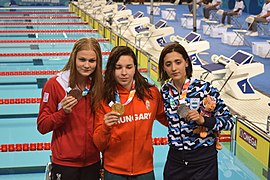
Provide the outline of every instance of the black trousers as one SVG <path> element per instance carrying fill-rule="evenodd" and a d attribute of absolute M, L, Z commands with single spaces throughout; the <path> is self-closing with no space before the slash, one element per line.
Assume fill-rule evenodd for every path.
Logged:
<path fill-rule="evenodd" d="M 52 180 L 99 180 L 100 174 L 100 161 L 92 165 L 84 167 L 75 167 L 63 166 L 56 164 L 53 163 L 51 173 L 52 171 Z"/>
<path fill-rule="evenodd" d="M 186 160 L 184 153 L 178 150 L 175 150 L 170 148 L 167 159 L 164 169 L 164 173 L 163 174 L 164 180 L 218 180 L 218 171 L 217 154 L 213 154 L 213 158 L 212 156 L 206 159 L 202 160 L 194 161 L 195 160 L 191 161 Z M 194 154 L 194 158 L 201 156 L 197 154 Z"/>

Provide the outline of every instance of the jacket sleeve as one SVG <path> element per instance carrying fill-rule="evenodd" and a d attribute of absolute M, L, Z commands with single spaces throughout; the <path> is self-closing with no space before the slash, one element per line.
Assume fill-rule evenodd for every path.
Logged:
<path fill-rule="evenodd" d="M 64 98 L 65 91 L 61 89 L 64 92 L 61 92 L 59 88 L 56 87 L 56 81 L 55 81 L 51 78 L 46 82 L 42 91 L 42 97 L 41 99 L 39 112 L 37 122 L 37 127 L 38 131 L 42 134 L 45 134 L 58 128 L 64 123 L 65 117 L 67 116 L 66 114 L 62 108 L 58 110 L 58 104 L 62 101 L 59 98 L 61 93 L 64 95 L 62 95 Z"/>
<path fill-rule="evenodd" d="M 106 113 L 104 107 L 105 106 L 102 106 L 96 110 L 96 114 L 95 125 L 94 129 L 93 140 L 95 144 L 99 151 L 104 152 L 104 151 L 107 147 L 109 143 L 111 135 L 111 127 L 106 126 L 104 122 L 104 116 Z"/>
<path fill-rule="evenodd" d="M 229 109 L 221 98 L 217 88 L 212 87 L 212 85 L 208 84 L 209 88 L 209 92 L 207 92 L 209 95 L 216 98 L 216 107 L 213 113 L 213 117 L 204 117 L 205 120 L 204 125 L 204 126 L 209 128 L 215 131 L 226 130 L 232 130 L 234 126 L 234 123 L 233 118 L 229 110 Z"/>
<path fill-rule="evenodd" d="M 166 118 L 165 109 L 164 111 L 164 106 L 161 94 L 157 88 L 155 90 L 155 95 L 154 97 L 156 98 L 157 108 L 156 119 L 162 124 L 167 127 L 168 125 L 168 120 Z"/>

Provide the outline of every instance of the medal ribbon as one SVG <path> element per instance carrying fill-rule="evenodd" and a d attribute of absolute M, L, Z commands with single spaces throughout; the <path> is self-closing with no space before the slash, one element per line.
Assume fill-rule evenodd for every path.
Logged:
<path fill-rule="evenodd" d="M 182 89 L 179 95 L 179 104 L 185 104 L 186 103 L 185 100 L 187 94 L 187 90 L 189 86 L 190 82 L 190 79 L 186 79 Z M 170 89 L 170 96 L 173 97 L 173 94 L 171 86 Z"/>
<path fill-rule="evenodd" d="M 76 85 L 76 87 L 74 89 L 76 89 L 82 92 L 82 97 L 83 96 L 85 96 L 89 93 L 90 89 L 90 84 L 88 85 L 86 85 L 83 91 L 81 91 L 79 87 Z M 72 88 L 68 87 L 66 90 L 67 94 L 68 93 L 72 90 Z"/>
<path fill-rule="evenodd" d="M 136 91 L 135 88 L 135 81 L 133 81 L 131 91 L 130 91 L 127 101 L 122 105 L 126 105 L 130 103 L 135 95 Z M 120 97 L 118 91 L 118 89 L 115 95 L 115 102 L 112 102 L 112 100 L 109 104 L 110 108 L 114 103 L 120 103 L 121 105 L 120 101 Z"/>
<path fill-rule="evenodd" d="M 82 96 L 86 96 L 89 92 L 90 90 L 90 86 L 92 81 L 91 80 L 92 80 L 90 76 L 90 83 L 88 85 L 87 83 L 83 91 L 82 92 Z"/>
<path fill-rule="evenodd" d="M 184 84 L 180 95 L 179 96 L 179 104 L 185 104 L 186 103 L 185 100 L 187 94 L 187 90 L 189 86 L 190 82 L 190 79 L 186 79 Z"/>
<path fill-rule="evenodd" d="M 82 92 L 82 96 L 86 96 L 89 92 L 90 88 L 90 84 L 88 85 L 86 85 L 86 86 Z"/>

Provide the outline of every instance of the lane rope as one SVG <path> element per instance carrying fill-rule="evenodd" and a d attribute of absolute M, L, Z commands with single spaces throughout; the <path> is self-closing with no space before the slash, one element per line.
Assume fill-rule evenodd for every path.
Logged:
<path fill-rule="evenodd" d="M 0 72 L 0 76 L 32 76 L 49 75 L 54 75 L 61 71 L 59 70 L 34 70 L 32 71 L 2 71 Z M 148 69 L 146 68 L 138 68 L 139 72 L 143 73 L 147 73 L 148 71 Z M 103 74 L 105 71 L 106 70 L 103 70 Z"/>
<path fill-rule="evenodd" d="M 72 30 L 64 29 L 62 30 L 0 30 L 1 35 L 2 34 L 19 33 L 26 33 L 30 34 L 37 33 L 95 33 L 99 31 L 96 29 L 80 29 L 74 30 L 76 29 Z"/>
<path fill-rule="evenodd" d="M 58 12 L 50 11 L 52 12 L 48 11 L 43 11 L 45 12 L 0 12 L 0 14 L 73 14 L 73 12 L 68 11 L 62 12 Z"/>
<path fill-rule="evenodd" d="M 4 99 L 0 99 L 0 105 L 16 104 L 34 104 L 39 103 L 41 102 L 41 98 L 2 98 Z"/>
<path fill-rule="evenodd" d="M 31 151 L 37 151 L 50 150 L 51 148 L 51 143 L 49 142 L 39 142 L 35 143 L 33 142 L 31 143 L 25 143 L 9 144 L 1 144 L 0 148 L 0 152 L 14 152 Z"/>
<path fill-rule="evenodd" d="M 0 152 L 14 152 L 31 151 L 36 151 L 51 150 L 51 143 L 49 142 L 40 142 L 34 143 L 36 142 L 32 142 L 30 143 L 26 143 L 8 144 L 1 144 L 0 147 Z M 152 144 L 156 146 L 165 145 L 169 144 L 168 143 L 168 138 L 166 137 L 155 137 L 153 138 L 152 139 Z M 222 139 L 225 141 L 220 141 L 223 142 L 230 142 L 231 140 L 231 136 L 228 134 L 221 134 L 220 136 L 220 140 Z M 226 141 L 224 140 L 226 139 Z"/>
<path fill-rule="evenodd" d="M 0 16 L 0 19 L 78 19 L 81 17 L 77 16 Z"/>
<path fill-rule="evenodd" d="M 0 43 L 74 43 L 78 40 L 76 39 L 51 39 L 45 40 L 39 39 L 35 40 L 37 39 L 33 40 L 0 40 Z M 97 38 L 96 40 L 99 42 L 109 42 L 109 39 L 107 38 Z"/>
<path fill-rule="evenodd" d="M 7 22 L 3 23 L 0 23 L 0 26 L 45 26 L 52 25 L 50 26 L 61 25 L 84 25 L 89 23 L 85 22 L 22 22 L 20 23 Z"/>
<path fill-rule="evenodd" d="M 26 56 L 69 56 L 70 54 L 70 52 L 36 52 L 32 53 L 0 53 L 0 57 L 11 57 Z M 108 55 L 110 54 L 109 50 L 108 52 L 104 51 L 103 53 L 102 51 L 102 55 Z"/>

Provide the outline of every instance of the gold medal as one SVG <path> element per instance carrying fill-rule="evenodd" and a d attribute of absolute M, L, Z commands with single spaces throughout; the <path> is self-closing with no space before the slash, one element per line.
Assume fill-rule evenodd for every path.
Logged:
<path fill-rule="evenodd" d="M 72 90 L 68 92 L 68 96 L 72 96 L 78 100 L 78 101 L 82 98 L 82 94 L 80 90 L 78 89 L 72 89 Z"/>
<path fill-rule="evenodd" d="M 112 111 L 119 113 L 121 115 L 123 115 L 125 110 L 124 109 L 124 105 L 123 105 L 119 103 L 114 103 L 112 106 Z"/>

